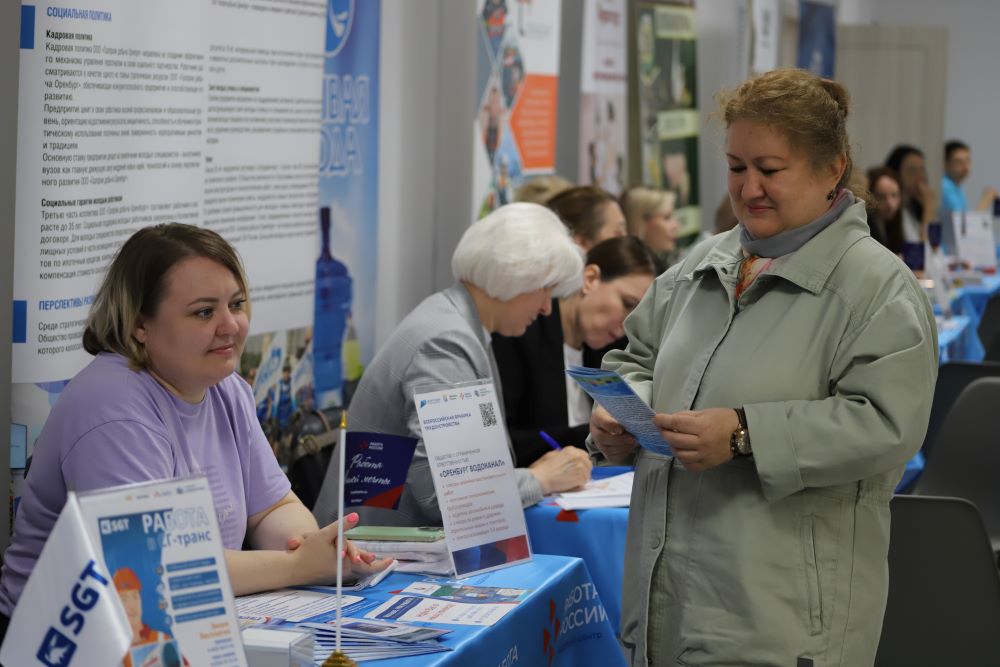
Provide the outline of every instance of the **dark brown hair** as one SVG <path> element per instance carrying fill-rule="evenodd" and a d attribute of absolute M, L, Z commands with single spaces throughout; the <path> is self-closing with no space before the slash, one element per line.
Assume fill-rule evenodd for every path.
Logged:
<path fill-rule="evenodd" d="M 601 282 L 607 282 L 622 277 L 637 275 L 657 276 L 665 270 L 662 263 L 648 246 L 641 240 L 633 236 L 610 238 L 595 245 L 587 253 L 585 263 L 596 265 L 601 271 Z"/>
<path fill-rule="evenodd" d="M 783 133 L 793 148 L 804 151 L 813 166 L 817 170 L 829 164 L 842 154 L 846 157 L 847 165 L 836 188 L 846 187 L 863 199 L 865 190 L 852 180 L 853 163 L 846 125 L 849 108 L 849 96 L 846 88 L 839 83 L 799 69 L 776 69 L 749 79 L 733 90 L 719 93 L 719 112 L 727 128 L 740 119 L 767 125 Z"/>
<path fill-rule="evenodd" d="M 872 193 L 872 200 L 867 209 L 867 214 L 869 226 L 878 233 L 873 235 L 884 245 L 895 253 L 901 253 L 904 245 L 904 239 L 902 221 L 902 202 L 893 217 L 888 220 L 881 219 L 874 204 L 875 199 Z M 891 178 L 902 191 L 899 176 L 894 169 L 884 166 L 871 167 L 867 172 L 867 186 L 870 192 L 874 193 L 875 185 L 880 178 Z M 884 234 L 884 238 L 877 237 Z M 880 222 L 882 229 L 878 228 Z"/>
<path fill-rule="evenodd" d="M 599 212 L 600 207 L 608 202 L 617 203 L 616 199 L 605 190 L 592 186 L 578 186 L 560 192 L 546 202 L 547 206 L 557 214 L 573 235 L 579 236 L 590 243 L 597 237 L 602 225 L 603 219 Z"/>
<path fill-rule="evenodd" d="M 186 224 L 166 223 L 138 230 L 123 245 L 114 258 L 96 295 L 88 316 L 87 327 L 83 335 L 83 346 L 92 356 L 102 352 L 114 352 L 125 356 L 133 369 L 147 368 L 148 360 L 144 346 L 132 336 L 141 318 L 153 318 L 165 295 L 165 277 L 171 268 L 186 258 L 202 257 L 212 260 L 230 270 L 247 300 L 246 309 L 249 315 L 249 289 L 242 263 L 234 248 L 214 231 Z"/>

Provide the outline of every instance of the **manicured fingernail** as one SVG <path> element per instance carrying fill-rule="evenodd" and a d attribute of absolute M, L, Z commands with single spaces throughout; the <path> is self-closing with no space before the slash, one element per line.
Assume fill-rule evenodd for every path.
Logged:
<path fill-rule="evenodd" d="M 349 522 L 356 522 L 360 519 L 358 513 L 354 512 L 348 515 L 347 514 L 346 520 Z"/>
<path fill-rule="evenodd" d="M 347 554 L 346 549 L 345 550 L 341 550 L 341 557 L 344 558 L 345 558 Z"/>

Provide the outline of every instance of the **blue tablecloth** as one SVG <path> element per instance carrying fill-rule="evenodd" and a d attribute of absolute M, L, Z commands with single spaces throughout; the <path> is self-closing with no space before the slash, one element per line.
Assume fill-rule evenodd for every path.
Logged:
<path fill-rule="evenodd" d="M 977 327 L 988 301 L 992 296 L 1000 291 L 1000 275 L 983 275 L 979 285 L 965 285 L 957 289 L 957 293 L 952 302 L 952 310 L 954 314 L 968 316 L 973 324 L 973 330 Z"/>
<path fill-rule="evenodd" d="M 941 364 L 950 361 L 969 361 L 978 362 L 983 360 L 985 353 L 983 347 L 970 317 L 962 315 L 953 317 L 940 323 L 938 328 L 939 360 Z"/>
<path fill-rule="evenodd" d="M 381 660 L 371 664 L 381 667 L 407 667 L 432 665 L 467 666 L 523 665 L 545 667 L 587 665 L 625 666 L 625 658 L 585 564 L 581 559 L 535 554 L 533 562 L 463 579 L 462 583 L 468 585 L 533 589 L 532 593 L 511 612 L 493 626 L 426 624 L 453 630 L 440 641 L 453 651 L 404 658 Z M 412 582 L 435 578 L 424 575 L 393 573 L 377 586 L 358 593 L 370 602 L 359 615 L 366 613 Z"/>
<path fill-rule="evenodd" d="M 602 599 L 610 622 L 615 632 L 620 634 L 621 597 L 628 516 L 628 508 L 606 508 L 570 511 L 563 510 L 552 501 L 545 501 L 524 511 L 533 553 L 577 556 L 584 560 Z M 600 479 L 629 471 L 630 467 L 609 467 L 594 467 L 592 477 Z"/>

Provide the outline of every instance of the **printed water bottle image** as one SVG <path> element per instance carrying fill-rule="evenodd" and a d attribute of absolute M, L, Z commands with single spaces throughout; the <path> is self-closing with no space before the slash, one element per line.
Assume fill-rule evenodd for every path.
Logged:
<path fill-rule="evenodd" d="M 330 242 L 330 207 L 321 207 L 320 212 L 322 243 L 320 255 L 316 262 L 313 346 L 313 356 L 315 403 L 319 409 L 343 405 L 343 372 L 342 349 L 352 298 L 352 280 L 345 265 L 332 257 Z"/>

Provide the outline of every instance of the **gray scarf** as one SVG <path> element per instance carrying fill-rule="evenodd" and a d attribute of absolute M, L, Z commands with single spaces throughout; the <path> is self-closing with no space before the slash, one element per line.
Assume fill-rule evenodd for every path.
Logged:
<path fill-rule="evenodd" d="M 815 220 L 803 226 L 782 232 L 767 238 L 757 239 L 752 236 L 745 226 L 741 224 L 740 241 L 742 247 L 747 254 L 767 258 L 774 258 L 783 256 L 799 249 L 815 236 L 839 218 L 848 207 L 855 203 L 856 199 L 850 190 L 843 188 L 828 210 L 821 216 Z"/>

